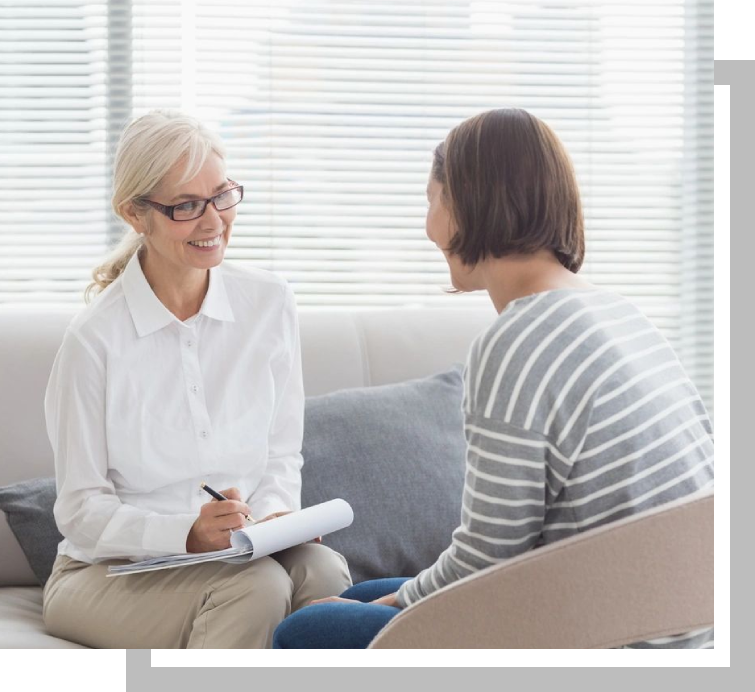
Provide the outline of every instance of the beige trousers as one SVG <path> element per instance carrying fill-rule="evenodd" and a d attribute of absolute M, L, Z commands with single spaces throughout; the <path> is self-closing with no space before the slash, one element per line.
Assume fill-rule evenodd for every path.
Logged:
<path fill-rule="evenodd" d="M 214 562 L 125 576 L 106 578 L 107 565 L 125 563 L 117 560 L 92 565 L 59 555 L 44 590 L 43 617 L 48 631 L 53 635 L 95 648 L 271 648 L 274 629 L 288 615 L 315 599 L 339 594 L 352 584 L 345 559 L 339 554 L 320 544 L 308 543 L 244 564 Z"/>

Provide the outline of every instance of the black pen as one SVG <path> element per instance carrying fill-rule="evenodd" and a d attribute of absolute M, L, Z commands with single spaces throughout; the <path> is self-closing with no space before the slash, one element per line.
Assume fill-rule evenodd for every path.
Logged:
<path fill-rule="evenodd" d="M 214 498 L 219 501 L 227 501 L 228 499 L 220 493 L 211 488 L 210 486 L 203 482 L 201 482 L 199 486 Z M 247 514 L 245 517 L 249 522 L 254 523 L 254 521 L 251 516 Z"/>

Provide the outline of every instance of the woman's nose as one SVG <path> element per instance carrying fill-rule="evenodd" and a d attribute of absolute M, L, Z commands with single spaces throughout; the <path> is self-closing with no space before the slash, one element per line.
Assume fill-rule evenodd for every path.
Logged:
<path fill-rule="evenodd" d="M 223 223 L 223 215 L 218 211 L 213 203 L 208 203 L 204 214 L 200 217 L 203 224 L 204 225 L 215 227 L 219 222 Z"/>

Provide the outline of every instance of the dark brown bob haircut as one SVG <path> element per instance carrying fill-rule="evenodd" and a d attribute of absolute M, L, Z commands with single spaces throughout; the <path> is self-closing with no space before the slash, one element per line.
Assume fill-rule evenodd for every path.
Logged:
<path fill-rule="evenodd" d="M 579 192 L 572 163 L 560 140 L 546 124 L 524 110 L 511 108 L 487 111 L 456 126 L 435 150 L 432 175 L 443 187 L 444 198 L 457 230 L 447 249 L 468 266 L 490 257 L 498 258 L 513 254 L 531 254 L 543 249 L 551 250 L 564 267 L 575 273 L 579 271 L 585 255 L 584 223 Z"/>

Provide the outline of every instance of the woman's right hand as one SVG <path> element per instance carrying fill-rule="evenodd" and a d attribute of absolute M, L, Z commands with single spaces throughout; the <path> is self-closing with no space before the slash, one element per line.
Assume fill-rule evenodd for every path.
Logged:
<path fill-rule="evenodd" d="M 234 530 L 242 528 L 246 525 L 245 516 L 250 514 L 250 510 L 246 503 L 242 502 L 239 490 L 231 487 L 220 492 L 228 499 L 224 501 L 213 500 L 203 505 L 199 516 L 192 526 L 186 541 L 186 548 L 188 553 L 209 552 L 229 548 L 231 534 Z"/>

